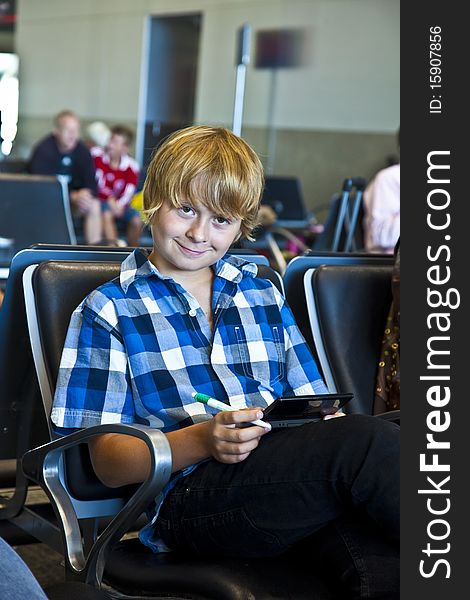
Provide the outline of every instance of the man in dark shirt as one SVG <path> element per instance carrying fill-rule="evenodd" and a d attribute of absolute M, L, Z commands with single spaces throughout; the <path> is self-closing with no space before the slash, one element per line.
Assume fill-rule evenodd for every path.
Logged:
<path fill-rule="evenodd" d="M 40 140 L 33 150 L 29 165 L 29 170 L 32 174 L 51 175 L 65 175 L 68 180 L 69 194 L 73 212 L 84 218 L 84 231 L 85 241 L 89 244 L 96 244 L 102 239 L 102 227 L 101 204 L 96 197 L 96 189 L 95 170 L 92 157 L 87 147 L 80 139 L 80 122 L 77 116 L 72 111 L 62 111 L 54 118 L 54 128 L 51 134 Z"/>

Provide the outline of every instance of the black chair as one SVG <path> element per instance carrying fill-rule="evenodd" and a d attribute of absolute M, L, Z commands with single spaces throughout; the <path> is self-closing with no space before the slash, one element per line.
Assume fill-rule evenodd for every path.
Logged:
<path fill-rule="evenodd" d="M 23 458 L 23 468 L 28 477 L 40 484 L 53 504 L 61 528 L 67 577 L 86 582 L 99 588 L 102 582 L 126 598 L 161 597 L 227 600 L 257 599 L 314 600 L 339 599 L 332 584 L 325 581 L 308 554 L 294 550 L 279 557 L 251 560 L 218 558 L 202 559 L 175 554 L 154 554 L 135 539 L 119 540 L 157 495 L 169 477 L 171 466 L 171 453 L 165 436 L 159 431 L 140 426 L 104 425 L 85 429 L 30 451 Z M 33 349 L 38 370 L 44 370 L 38 377 L 53 389 L 71 311 L 82 298 L 86 289 L 91 290 L 110 274 L 115 265 L 94 263 L 50 261 L 30 269 L 24 277 Z M 91 436 L 113 431 L 137 436 L 146 442 L 153 456 L 150 476 L 142 485 L 115 489 L 107 489 L 97 479 L 92 469 L 86 445 Z M 86 557 L 79 524 L 103 513 L 117 515 L 92 545 Z M 280 278 L 267 267 L 260 265 L 260 275 L 270 277 L 281 288 Z"/>
<path fill-rule="evenodd" d="M 292 310 L 297 323 L 312 351 L 316 355 L 315 345 L 313 340 L 307 308 L 304 284 L 304 278 L 307 271 L 325 265 L 393 265 L 393 257 L 388 254 L 351 253 L 336 253 L 325 251 L 311 251 L 306 255 L 295 257 L 288 263 L 283 279 L 287 302 Z"/>
<path fill-rule="evenodd" d="M 0 173 L 17 174 L 28 174 L 28 161 L 24 159 L 18 159 L 8 159 L 0 160 Z"/>
<path fill-rule="evenodd" d="M 52 512 L 49 502 L 37 502 L 26 505 L 27 496 L 30 485 L 21 468 L 21 458 L 26 451 L 36 446 L 50 441 L 50 434 L 32 357 L 26 315 L 22 280 L 25 269 L 30 265 L 53 259 L 70 260 L 84 259 L 88 260 L 115 261 L 118 266 L 130 252 L 111 251 L 107 248 L 79 250 L 72 246 L 63 246 L 64 249 L 25 249 L 15 255 L 10 265 L 4 299 L 0 312 L 0 421 L 3 425 L 0 429 L 0 534 L 11 544 L 31 543 L 43 535 L 43 541 L 60 550 L 61 542 L 57 529 L 49 527 Z"/>
<path fill-rule="evenodd" d="M 8 263 L 17 252 L 37 242 L 61 244 L 74 244 L 76 240 L 71 213 L 67 185 L 63 177 L 41 176 L 14 174 L 0 174 L 0 213 L 2 217 L 0 221 L 0 236 L 14 241 L 9 248 L 10 256 L 2 262 Z"/>
<path fill-rule="evenodd" d="M 379 414 L 374 404 L 375 383 L 385 325 L 392 298 L 391 289 L 393 263 L 388 265 L 381 264 L 322 265 L 306 272 L 304 280 L 306 300 L 313 341 L 321 370 L 328 388 L 330 392 L 351 392 L 355 395 L 345 408 L 345 412 L 369 414 L 378 414 L 382 417 L 399 423 L 399 410 Z"/>

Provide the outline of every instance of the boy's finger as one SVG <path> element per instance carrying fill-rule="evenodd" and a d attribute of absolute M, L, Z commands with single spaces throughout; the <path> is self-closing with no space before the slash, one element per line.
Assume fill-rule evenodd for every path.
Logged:
<path fill-rule="evenodd" d="M 343 412 L 337 412 L 333 414 L 328 414 L 323 417 L 323 420 L 327 420 L 345 416 L 347 415 Z"/>

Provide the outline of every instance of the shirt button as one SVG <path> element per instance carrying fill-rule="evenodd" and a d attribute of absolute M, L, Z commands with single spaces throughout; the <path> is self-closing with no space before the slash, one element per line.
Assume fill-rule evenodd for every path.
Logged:
<path fill-rule="evenodd" d="M 189 315 L 192 317 L 195 317 L 197 312 L 196 309 L 192 309 L 189 311 Z"/>

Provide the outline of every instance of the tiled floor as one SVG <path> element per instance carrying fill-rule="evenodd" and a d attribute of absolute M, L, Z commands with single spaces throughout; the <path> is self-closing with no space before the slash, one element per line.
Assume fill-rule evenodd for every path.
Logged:
<path fill-rule="evenodd" d="M 64 581 L 64 568 L 62 562 L 62 556 L 44 544 L 27 544 L 29 545 L 14 546 L 15 551 L 17 552 L 28 566 L 38 581 L 40 585 L 44 588 L 60 582 Z"/>
<path fill-rule="evenodd" d="M 52 549 L 48 545 L 41 543 L 29 543 L 27 544 L 10 542 L 16 552 L 20 555 L 42 587 L 46 588 L 65 581 L 65 571 L 62 555 Z M 45 495 L 38 487 L 31 486 L 28 491 L 26 503 L 29 507 L 35 504 L 41 504 L 48 501 Z M 13 489 L 3 489 L 2 493 L 7 499 L 13 493 Z M 133 531 L 126 534 L 123 538 L 132 538 L 137 536 L 137 532 Z"/>

